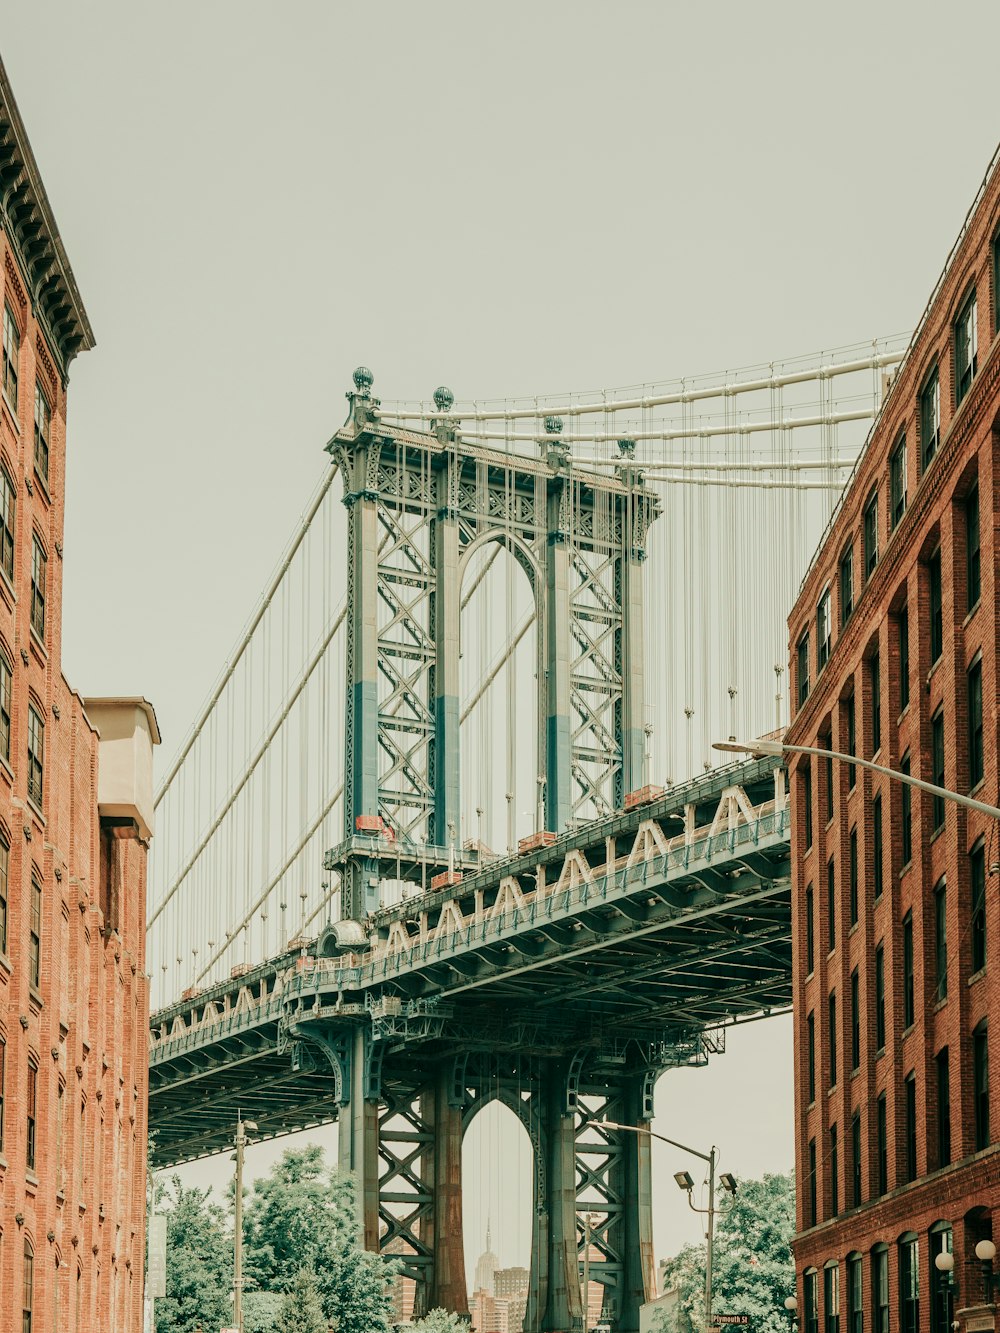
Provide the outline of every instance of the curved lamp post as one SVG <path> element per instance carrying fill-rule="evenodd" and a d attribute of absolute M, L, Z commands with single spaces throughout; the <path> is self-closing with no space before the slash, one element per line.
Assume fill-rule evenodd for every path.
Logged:
<path fill-rule="evenodd" d="M 836 760 L 880 774 L 935 796 L 950 800 L 966 807 L 1000 820 L 1000 808 L 911 776 L 902 772 L 853 755 L 824 748 L 789 744 L 779 741 L 760 739 L 749 742 L 721 741 L 713 743 L 713 749 L 724 752 L 750 755 L 754 757 L 774 756 L 779 758 L 787 754 L 801 754 Z"/>
<path fill-rule="evenodd" d="M 710 1328 L 712 1317 L 713 1285 L 714 1227 L 716 1211 L 715 1202 L 715 1192 L 717 1148 L 713 1145 L 707 1154 L 659 1134 L 644 1126 L 638 1126 L 603 1120 L 592 1122 L 600 1127 L 627 1131 L 659 1140 L 706 1162 L 709 1166 L 709 1200 L 707 1209 L 697 1208 L 693 1202 L 694 1181 L 688 1172 L 676 1172 L 674 1178 L 679 1188 L 687 1194 L 689 1206 L 694 1212 L 707 1215 L 705 1302 L 705 1327 Z M 730 1172 L 719 1175 L 719 1183 L 734 1197 L 738 1189 L 737 1182 Z"/>
<path fill-rule="evenodd" d="M 790 1333 L 797 1327 L 797 1317 L 798 1303 L 795 1295 L 790 1295 L 784 1299 L 784 1307 L 788 1316 Z"/>

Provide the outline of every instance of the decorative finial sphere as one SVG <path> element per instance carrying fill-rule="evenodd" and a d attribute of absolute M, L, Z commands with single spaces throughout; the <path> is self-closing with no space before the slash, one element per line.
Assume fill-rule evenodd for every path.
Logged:
<path fill-rule="evenodd" d="M 358 392 L 365 393 L 371 388 L 374 379 L 373 372 L 368 368 L 364 366 L 358 366 L 353 373 L 353 381 Z"/>
<path fill-rule="evenodd" d="M 438 410 L 444 412 L 449 412 L 454 402 L 454 395 L 448 387 L 442 385 L 436 388 L 433 394 L 433 400 Z"/>
<path fill-rule="evenodd" d="M 545 431 L 549 434 L 558 434 L 562 432 L 564 424 L 562 418 L 555 416 L 546 416 L 544 419 L 544 425 Z"/>

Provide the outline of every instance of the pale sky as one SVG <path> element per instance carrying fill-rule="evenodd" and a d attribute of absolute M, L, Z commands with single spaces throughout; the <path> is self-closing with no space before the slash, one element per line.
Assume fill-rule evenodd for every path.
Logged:
<path fill-rule="evenodd" d="M 385 397 L 419 398 L 444 381 L 463 397 L 590 389 L 770 361 L 913 327 L 995 148 L 999 7 L 994 3 L 689 4 L 539 0 L 498 5 L 174 0 L 157 4 L 0 1 L 1 49 L 98 341 L 71 371 L 63 665 L 83 693 L 143 693 L 155 703 L 169 758 L 216 676 L 324 465 L 322 446 L 342 420 L 352 367 L 368 363 Z M 737 1176 L 789 1167 L 792 1154 L 790 1024 L 780 1018 L 742 1030 L 709 1069 L 667 1076 L 660 1084 L 657 1128 L 701 1148 L 714 1138 Z M 698 1232 L 669 1176 L 687 1162 L 657 1154 L 656 1253 L 670 1253 Z M 511 1200 L 493 1227 L 503 1263 L 527 1261 Z M 488 1201 L 468 1199 L 469 1231 L 482 1235 Z M 197 1175 L 224 1178 L 223 1161 Z"/>

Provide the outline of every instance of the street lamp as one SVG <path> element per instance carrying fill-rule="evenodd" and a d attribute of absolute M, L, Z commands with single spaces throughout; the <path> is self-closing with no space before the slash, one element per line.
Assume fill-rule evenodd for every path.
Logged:
<path fill-rule="evenodd" d="M 975 1247 L 975 1255 L 982 1265 L 982 1270 L 984 1290 L 984 1301 L 988 1304 L 992 1299 L 993 1289 L 999 1280 L 993 1271 L 993 1264 L 997 1251 L 995 1243 L 989 1239 L 985 1239 L 978 1242 Z"/>
<path fill-rule="evenodd" d="M 674 1178 L 679 1188 L 687 1194 L 689 1207 L 695 1212 L 707 1215 L 708 1221 L 706 1237 L 705 1325 L 710 1328 L 712 1319 L 714 1238 L 715 1206 L 715 1173 L 717 1150 L 713 1144 L 708 1155 L 644 1127 L 603 1120 L 594 1123 L 605 1129 L 621 1130 L 654 1138 L 708 1163 L 709 1167 L 709 1196 L 707 1209 L 696 1208 L 693 1201 L 694 1180 L 687 1171 L 676 1172 Z M 735 1196 L 737 1189 L 737 1181 L 728 1171 L 719 1177 L 719 1182 L 727 1192 Z"/>
<path fill-rule="evenodd" d="M 236 1165 L 234 1233 L 234 1307 L 233 1318 L 236 1329 L 243 1333 L 242 1293 L 243 1289 L 242 1255 L 243 1245 L 243 1167 L 244 1151 L 248 1142 L 247 1131 L 257 1132 L 258 1126 L 254 1121 L 244 1121 L 239 1111 L 234 1142 L 236 1149 L 234 1158 Z"/>
<path fill-rule="evenodd" d="M 754 757 L 774 756 L 781 757 L 787 754 L 803 754 L 836 760 L 886 776 L 932 795 L 953 801 L 968 808 L 1000 820 L 1000 809 L 957 792 L 927 782 L 902 772 L 856 756 L 824 748 L 789 744 L 781 741 L 758 739 L 751 742 L 721 741 L 713 743 L 713 749 L 724 752 L 750 755 Z"/>
<path fill-rule="evenodd" d="M 788 1316 L 790 1333 L 797 1327 L 797 1317 L 798 1303 L 795 1295 L 790 1295 L 784 1299 L 784 1307 Z"/>

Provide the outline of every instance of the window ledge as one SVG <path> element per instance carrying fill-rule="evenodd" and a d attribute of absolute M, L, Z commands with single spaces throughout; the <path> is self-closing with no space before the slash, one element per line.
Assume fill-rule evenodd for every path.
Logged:
<path fill-rule="evenodd" d="M 906 1041 L 915 1030 L 916 1024 L 913 1022 L 904 1029 L 901 1035 L 901 1040 Z"/>
<path fill-rule="evenodd" d="M 910 706 L 908 701 L 907 704 L 902 708 L 897 717 L 897 728 L 904 720 L 908 714 Z"/>
<path fill-rule="evenodd" d="M 969 609 L 963 621 L 963 630 L 968 627 L 969 624 L 982 604 L 982 598 L 980 597 L 976 603 Z"/>
<path fill-rule="evenodd" d="M 42 996 L 36 987 L 29 985 L 29 1006 L 36 1012 L 40 1012 L 44 1007 L 44 1001 Z"/>
<path fill-rule="evenodd" d="M 22 430 L 16 409 L 8 397 L 6 390 L 0 390 L 0 398 L 7 410 L 13 428 L 18 436 L 22 435 Z"/>
<path fill-rule="evenodd" d="M 970 790 L 969 795 L 971 796 L 978 792 L 985 785 L 985 774 Z"/>
<path fill-rule="evenodd" d="M 874 1057 L 876 1061 L 882 1058 L 885 1054 L 886 1047 L 884 1045 L 876 1050 Z"/>
<path fill-rule="evenodd" d="M 898 878 L 902 879 L 904 875 L 909 872 L 913 864 L 912 857 L 902 865 L 899 871 Z"/>
<path fill-rule="evenodd" d="M 948 1002 L 948 997 L 947 995 L 934 1003 L 934 1011 L 935 1013 L 939 1012 L 947 1006 Z"/>
<path fill-rule="evenodd" d="M 52 499 L 47 480 L 44 478 L 36 463 L 33 468 L 35 479 L 44 498 L 47 504 L 51 505 Z"/>
<path fill-rule="evenodd" d="M 848 936 L 850 937 L 856 934 L 859 928 L 860 922 L 856 921 L 850 925 L 848 932 Z"/>
<path fill-rule="evenodd" d="M 26 1170 L 25 1178 L 26 1188 L 28 1192 L 33 1194 L 37 1189 L 39 1185 L 39 1178 L 30 1170 Z"/>
<path fill-rule="evenodd" d="M 13 786 L 16 776 L 11 766 L 7 760 L 0 754 L 0 777 L 7 781 L 10 786 Z"/>
<path fill-rule="evenodd" d="M 46 826 L 46 821 L 41 809 L 32 796 L 28 795 L 26 799 L 26 807 L 39 822 L 43 830 Z"/>
<path fill-rule="evenodd" d="M 6 974 L 7 978 L 12 974 L 12 961 L 6 953 L 0 952 L 0 973 Z"/>
<path fill-rule="evenodd" d="M 988 971 L 988 967 L 984 966 L 968 977 L 967 985 L 970 987 L 982 980 L 986 977 Z"/>
<path fill-rule="evenodd" d="M 932 845 L 940 836 L 944 834 L 946 825 L 943 823 L 932 831 L 928 840 L 928 846 Z"/>

